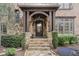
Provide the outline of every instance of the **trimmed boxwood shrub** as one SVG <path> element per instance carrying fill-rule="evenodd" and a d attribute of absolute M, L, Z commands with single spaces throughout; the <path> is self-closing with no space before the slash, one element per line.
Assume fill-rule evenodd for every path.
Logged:
<path fill-rule="evenodd" d="M 77 43 L 77 37 L 73 35 L 62 35 L 64 34 L 58 36 L 58 45 L 61 46 L 65 45 L 66 44 L 72 44 Z"/>
<path fill-rule="evenodd" d="M 52 43 L 54 48 L 57 48 L 58 46 L 58 36 L 57 32 L 52 32 Z"/>
<path fill-rule="evenodd" d="M 23 38 L 21 42 L 21 46 L 23 50 L 26 48 L 25 45 L 26 43 L 25 34 L 23 34 Z"/>
<path fill-rule="evenodd" d="M 21 47 L 21 42 L 24 38 L 24 35 L 22 34 L 20 35 L 10 35 L 2 36 L 1 39 L 1 45 L 5 47 L 15 47 L 13 48 Z"/>
<path fill-rule="evenodd" d="M 59 37 L 58 38 L 58 45 L 61 46 L 66 45 L 64 44 L 69 44 L 69 40 L 67 36 L 61 36 Z"/>
<path fill-rule="evenodd" d="M 14 56 L 16 53 L 16 49 L 14 48 L 7 48 L 5 54 L 8 56 Z"/>
<path fill-rule="evenodd" d="M 77 43 L 77 37 L 75 36 L 70 36 L 72 37 L 68 37 L 70 38 L 69 42 L 70 44 L 74 44 Z"/>
<path fill-rule="evenodd" d="M 58 37 L 58 46 L 63 46 L 64 44 L 64 42 L 63 37 Z"/>

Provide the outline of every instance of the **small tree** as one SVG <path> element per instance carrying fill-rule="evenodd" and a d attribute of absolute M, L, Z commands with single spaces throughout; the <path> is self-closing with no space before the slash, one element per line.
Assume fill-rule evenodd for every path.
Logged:
<path fill-rule="evenodd" d="M 54 48 L 56 49 L 58 46 L 58 36 L 57 32 L 52 32 L 52 43 Z"/>

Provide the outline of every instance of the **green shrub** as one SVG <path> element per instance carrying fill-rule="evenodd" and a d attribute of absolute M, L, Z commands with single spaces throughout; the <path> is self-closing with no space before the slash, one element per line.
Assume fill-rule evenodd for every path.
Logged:
<path fill-rule="evenodd" d="M 58 36 L 58 45 L 61 46 L 65 45 L 66 44 L 72 44 L 77 43 L 77 37 L 73 35 L 62 35 L 64 34 Z"/>
<path fill-rule="evenodd" d="M 77 37 L 75 36 L 70 36 L 72 37 L 68 37 L 70 38 L 69 42 L 70 44 L 74 44 L 77 43 Z"/>
<path fill-rule="evenodd" d="M 23 35 L 8 35 L 6 36 L 2 36 L 1 39 L 1 45 L 5 47 L 15 47 L 13 48 L 21 47 L 21 42 L 24 37 Z"/>
<path fill-rule="evenodd" d="M 54 48 L 57 48 L 58 46 L 58 36 L 57 32 L 52 32 L 52 43 Z"/>
<path fill-rule="evenodd" d="M 63 39 L 64 43 L 63 41 L 64 45 L 69 44 L 69 37 L 68 36 L 64 36 Z"/>
<path fill-rule="evenodd" d="M 25 48 L 26 39 L 25 41 L 25 35 L 23 34 L 24 37 L 23 38 L 21 42 L 21 46 L 24 51 Z"/>
<path fill-rule="evenodd" d="M 64 44 L 64 42 L 63 37 L 58 37 L 58 46 L 63 46 Z"/>
<path fill-rule="evenodd" d="M 16 53 L 16 49 L 14 48 L 7 48 L 6 51 L 5 55 L 6 54 L 8 56 L 14 56 Z"/>

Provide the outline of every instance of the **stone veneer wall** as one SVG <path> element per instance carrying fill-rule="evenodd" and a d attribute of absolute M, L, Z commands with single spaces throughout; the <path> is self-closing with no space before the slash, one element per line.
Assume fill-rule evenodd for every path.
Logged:
<path fill-rule="evenodd" d="M 74 19 L 74 33 L 75 35 L 79 35 L 79 4 L 77 3 L 72 3 L 72 8 L 71 9 L 63 10 L 57 10 L 56 12 L 56 16 L 61 16 L 59 17 L 66 16 L 72 16 L 70 17 L 75 16 L 77 17 Z"/>
<path fill-rule="evenodd" d="M 2 12 L 1 10 L 0 11 L 0 17 L 1 21 L 6 23 L 7 25 L 7 34 L 11 34 L 22 33 L 23 31 L 23 25 L 24 27 L 23 22 L 23 18 L 21 16 L 20 21 L 17 25 L 15 22 L 15 9 L 18 8 L 17 4 L 11 4 L 13 3 L 9 4 L 0 4 L 0 8 L 1 9 L 3 10 L 6 10 Z M 79 4 L 75 3 L 77 4 L 72 4 L 73 8 L 70 10 L 57 10 L 56 15 L 57 16 L 76 16 L 76 18 L 74 20 L 74 33 L 75 35 L 79 35 L 79 15 L 78 17 L 79 13 L 79 10 L 78 12 L 79 8 Z M 7 14 L 7 16 L 1 16 L 1 12 L 2 14 Z M 3 8 L 1 6 L 2 5 L 4 5 Z M 20 12 L 22 11 L 20 10 L 19 8 Z"/>
<path fill-rule="evenodd" d="M 22 18 L 21 17 L 19 23 L 14 22 L 17 20 L 15 19 L 15 9 L 16 9 L 16 6 L 18 6 L 16 4 L 12 4 L 12 3 L 11 4 L 0 4 L 1 5 L 0 8 L 1 8 L 1 10 L 5 10 L 5 12 L 4 11 L 0 11 L 0 19 L 2 22 L 5 22 L 7 26 L 7 34 L 9 34 L 9 35 L 19 34 L 23 32 L 23 21 L 22 21 Z M 2 12 L 2 15 L 1 15 Z M 2 16 L 3 15 L 3 16 Z"/>
<path fill-rule="evenodd" d="M 17 4 L 13 4 L 11 5 L 11 14 L 13 14 L 13 16 L 11 16 L 11 19 L 10 19 L 11 21 L 8 22 L 9 23 L 8 26 L 10 25 L 9 29 L 8 29 L 8 33 L 10 33 L 10 34 L 12 33 L 12 34 L 20 34 L 23 33 L 23 27 L 24 25 L 23 25 L 23 17 L 21 17 L 19 18 L 19 23 L 16 23 L 16 18 L 15 18 L 15 9 L 17 9 L 18 8 L 19 11 L 20 11 L 20 14 L 21 14 L 21 11 L 17 5 Z M 17 7 L 17 8 L 16 7 Z M 10 24 L 11 24 L 11 25 Z M 13 26 L 13 27 L 12 27 Z"/>

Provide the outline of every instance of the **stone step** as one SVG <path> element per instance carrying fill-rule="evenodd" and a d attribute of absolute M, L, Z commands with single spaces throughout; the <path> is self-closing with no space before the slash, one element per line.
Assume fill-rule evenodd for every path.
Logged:
<path fill-rule="evenodd" d="M 50 47 L 28 47 L 28 50 L 50 50 Z"/>
<path fill-rule="evenodd" d="M 55 54 L 54 54 L 49 50 L 42 50 L 44 51 L 38 50 L 26 50 L 25 52 L 25 56 L 55 56 Z"/>
<path fill-rule="evenodd" d="M 29 43 L 28 50 L 50 50 L 48 39 L 44 38 L 35 38 L 33 39 L 29 39 Z"/>
<path fill-rule="evenodd" d="M 49 44 L 29 44 L 29 47 L 49 47 Z"/>
<path fill-rule="evenodd" d="M 31 41 L 48 41 L 48 39 L 28 39 Z"/>
<path fill-rule="evenodd" d="M 48 44 L 48 42 L 39 42 L 41 41 L 37 42 L 38 41 L 31 42 L 30 40 L 29 44 Z"/>
<path fill-rule="evenodd" d="M 39 41 L 45 42 L 43 41 L 47 42 L 49 40 L 45 39 L 47 40 L 38 40 L 40 39 L 34 40 L 30 39 L 29 41 L 33 41 L 31 42 L 36 41 L 38 42 Z"/>
<path fill-rule="evenodd" d="M 44 44 L 42 43 L 46 44 L 45 43 L 47 44 L 48 42 L 47 38 L 46 40 L 42 39 L 44 40 L 36 39 L 32 39 L 28 42 L 31 44 Z"/>
<path fill-rule="evenodd" d="M 30 39 L 31 42 L 48 42 L 48 40 L 46 38 L 45 40 L 43 39 L 44 40 L 38 39 Z"/>

